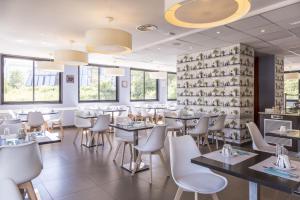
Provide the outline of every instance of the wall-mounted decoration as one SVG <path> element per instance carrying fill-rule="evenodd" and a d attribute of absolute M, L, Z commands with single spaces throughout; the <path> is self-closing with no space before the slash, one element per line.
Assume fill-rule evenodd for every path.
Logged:
<path fill-rule="evenodd" d="M 128 82 L 125 80 L 124 79 L 121 83 L 121 85 L 123 88 L 127 88 L 128 86 Z"/>
<path fill-rule="evenodd" d="M 284 103 L 284 60 L 282 57 L 276 56 L 275 57 L 275 106 L 282 108 Z"/>
<path fill-rule="evenodd" d="M 203 112 L 210 112 L 222 114 L 226 114 L 225 130 L 226 140 L 231 142 L 240 143 L 246 142 L 250 140 L 250 136 L 246 127 L 246 123 L 253 120 L 254 90 L 254 50 L 247 46 L 241 44 L 195 53 L 178 57 L 177 66 L 177 104 Z"/>
<path fill-rule="evenodd" d="M 66 75 L 66 83 L 74 83 L 74 75 Z"/>

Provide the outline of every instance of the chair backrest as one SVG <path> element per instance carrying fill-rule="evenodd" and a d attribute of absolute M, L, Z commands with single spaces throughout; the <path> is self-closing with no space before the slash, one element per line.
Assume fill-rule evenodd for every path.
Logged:
<path fill-rule="evenodd" d="M 39 127 L 43 125 L 44 124 L 44 120 L 43 116 L 41 112 L 36 111 L 34 112 L 29 112 L 27 117 L 28 123 L 29 126 L 32 127 Z"/>
<path fill-rule="evenodd" d="M 172 176 L 175 182 L 176 182 L 178 178 L 187 174 L 190 174 L 196 171 L 200 171 L 206 169 L 191 163 L 191 159 L 200 156 L 201 154 L 193 138 L 189 135 L 184 135 L 186 136 L 174 137 L 169 136 L 170 154 L 170 163 Z"/>
<path fill-rule="evenodd" d="M 110 114 L 106 114 L 104 115 L 100 115 L 98 116 L 96 121 L 93 127 L 92 128 L 93 132 L 94 131 L 100 132 L 105 131 L 109 129 L 110 121 Z"/>
<path fill-rule="evenodd" d="M 6 178 L 4 179 L 0 179 L 0 199 L 7 200 L 23 200 L 22 196 L 21 195 L 20 191 L 16 184 L 13 180 Z"/>
<path fill-rule="evenodd" d="M 129 134 L 131 137 L 132 133 L 133 132 L 128 132 L 120 129 L 116 129 L 114 130 L 115 136 L 115 137 L 119 137 L 123 138 L 124 137 L 128 137 Z M 127 124 L 133 121 L 127 116 L 128 117 L 117 117 L 115 122 L 118 124 Z"/>
<path fill-rule="evenodd" d="M 2 124 L 2 125 L 7 124 L 15 124 L 22 123 L 20 119 L 7 119 L 9 120 L 4 120 Z"/>
<path fill-rule="evenodd" d="M 91 123 L 90 119 L 88 119 L 82 118 L 77 115 L 75 115 L 74 118 L 74 123 L 75 127 L 80 128 L 84 127 L 86 128 L 91 127 Z"/>
<path fill-rule="evenodd" d="M 20 129 L 22 129 L 22 123 L 16 123 L 14 124 L 1 124 L 0 127 L 0 135 L 3 135 L 4 134 L 4 130 L 7 129 L 9 129 L 9 133 L 12 134 L 18 134 Z"/>
<path fill-rule="evenodd" d="M 194 130 L 198 133 L 200 134 L 205 133 L 209 132 L 208 131 L 209 121 L 209 117 L 202 116 L 198 121 L 196 125 Z"/>
<path fill-rule="evenodd" d="M 9 178 L 13 180 L 17 184 L 24 183 L 33 179 L 39 175 L 43 167 L 39 146 L 36 142 L 30 142 L 24 144 L 12 146 L 1 146 L 0 149 L 0 167 L 1 165 L 0 179 L 5 178 Z"/>
<path fill-rule="evenodd" d="M 264 148 L 264 147 L 268 147 L 269 145 L 264 139 L 260 131 L 254 122 L 250 122 L 246 124 L 250 133 L 252 140 L 252 145 L 253 149 L 258 150 L 260 150 Z"/>
<path fill-rule="evenodd" d="M 155 125 L 157 126 L 153 127 L 150 134 L 146 140 L 147 141 L 143 144 L 143 148 L 147 150 L 148 151 L 154 152 L 159 150 L 163 148 L 164 147 L 164 143 L 166 135 L 166 125 Z"/>
<path fill-rule="evenodd" d="M 216 119 L 214 123 L 213 128 L 215 130 L 221 130 L 225 127 L 225 123 L 226 115 L 224 114 L 220 115 L 216 118 Z"/>

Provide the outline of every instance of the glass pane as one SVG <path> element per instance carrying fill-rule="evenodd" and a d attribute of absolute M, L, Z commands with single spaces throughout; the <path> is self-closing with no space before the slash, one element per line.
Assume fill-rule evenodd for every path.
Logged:
<path fill-rule="evenodd" d="M 81 66 L 80 69 L 80 78 L 79 82 L 80 86 L 80 97 L 79 97 L 81 101 L 94 100 L 99 100 L 98 91 L 98 67 L 86 66 Z"/>
<path fill-rule="evenodd" d="M 33 101 L 33 61 L 31 60 L 22 59 L 8 58 L 4 58 L 4 102 L 16 102 Z"/>
<path fill-rule="evenodd" d="M 35 101 L 59 101 L 59 97 L 60 93 L 59 88 L 59 72 L 50 72 L 42 70 L 36 70 L 35 73 Z"/>
<path fill-rule="evenodd" d="M 155 79 L 151 79 L 149 75 L 149 72 L 145 72 L 145 99 L 148 100 L 153 99 L 157 99 L 157 89 L 156 84 L 157 86 L 157 80 Z"/>
<path fill-rule="evenodd" d="M 168 84 L 167 82 L 168 88 L 168 99 L 173 100 L 171 99 L 176 99 L 177 95 L 177 75 L 175 74 L 168 74 Z"/>
<path fill-rule="evenodd" d="M 289 100 L 298 100 L 299 92 L 299 79 L 286 79 L 284 82 L 284 92 L 288 95 L 285 97 Z"/>
<path fill-rule="evenodd" d="M 143 100 L 144 98 L 144 72 L 142 71 L 135 70 L 131 70 L 131 100 Z"/>
<path fill-rule="evenodd" d="M 104 70 L 103 68 L 100 68 L 100 100 L 116 100 L 117 98 L 117 92 L 116 77 L 112 76 L 109 76 L 105 75 Z"/>

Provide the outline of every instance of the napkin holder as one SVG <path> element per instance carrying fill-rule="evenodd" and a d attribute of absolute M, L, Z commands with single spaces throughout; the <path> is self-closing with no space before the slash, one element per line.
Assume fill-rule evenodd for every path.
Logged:
<path fill-rule="evenodd" d="M 278 155 L 275 165 L 280 168 L 285 169 L 291 169 L 291 163 L 288 156 L 286 155 Z"/>

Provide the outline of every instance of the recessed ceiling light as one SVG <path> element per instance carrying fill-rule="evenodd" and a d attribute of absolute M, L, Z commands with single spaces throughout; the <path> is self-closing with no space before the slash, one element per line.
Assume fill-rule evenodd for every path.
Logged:
<path fill-rule="evenodd" d="M 157 30 L 159 28 L 155 25 L 151 24 L 144 24 L 146 25 L 141 25 L 136 28 L 138 30 L 144 32 Z"/>
<path fill-rule="evenodd" d="M 161 50 L 162 49 L 158 47 L 157 50 Z"/>
<path fill-rule="evenodd" d="M 222 32 L 218 31 L 215 33 L 219 34 Z"/>
<path fill-rule="evenodd" d="M 174 42 L 173 45 L 176 46 L 180 46 L 182 44 L 178 42 Z"/>
<path fill-rule="evenodd" d="M 265 29 L 261 29 L 260 32 L 263 33 L 265 32 Z"/>

